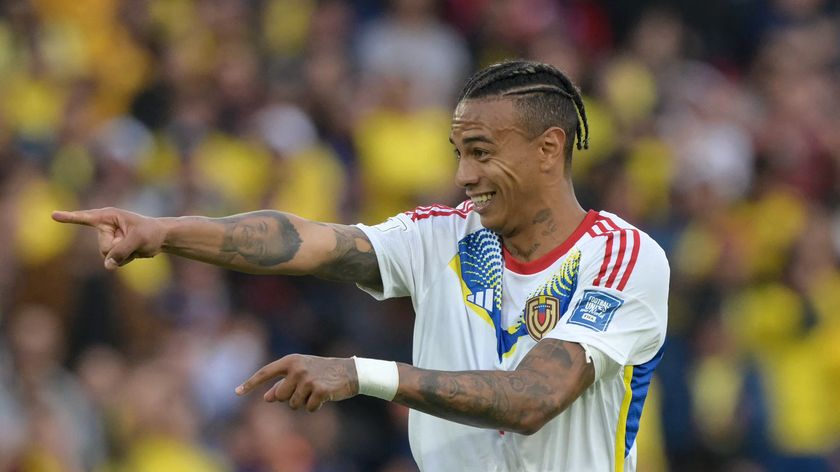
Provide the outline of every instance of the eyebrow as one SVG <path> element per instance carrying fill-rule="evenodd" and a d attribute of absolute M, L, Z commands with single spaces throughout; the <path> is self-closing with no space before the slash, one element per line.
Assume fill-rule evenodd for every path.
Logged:
<path fill-rule="evenodd" d="M 468 145 L 472 143 L 481 142 L 491 144 L 495 143 L 489 138 L 483 135 L 477 135 L 475 136 L 471 136 L 463 139 L 463 145 Z M 451 136 L 449 139 L 449 143 L 455 144 Z"/>

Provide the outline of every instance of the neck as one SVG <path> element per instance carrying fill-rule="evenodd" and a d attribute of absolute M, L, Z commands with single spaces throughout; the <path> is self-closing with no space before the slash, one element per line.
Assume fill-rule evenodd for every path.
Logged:
<path fill-rule="evenodd" d="M 579 204 L 573 192 L 569 190 L 561 195 L 554 194 L 540 204 L 531 206 L 530 213 L 525 215 L 526 223 L 511 234 L 502 236 L 503 243 L 512 256 L 523 262 L 528 262 L 538 259 L 566 241 L 585 218 L 586 212 Z"/>

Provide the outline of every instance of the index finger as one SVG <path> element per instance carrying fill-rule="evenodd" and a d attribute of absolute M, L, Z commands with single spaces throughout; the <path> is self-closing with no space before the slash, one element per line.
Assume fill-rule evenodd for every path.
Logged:
<path fill-rule="evenodd" d="M 243 383 L 235 389 L 236 395 L 245 395 L 259 385 L 268 380 L 278 376 L 284 376 L 287 372 L 286 362 L 284 357 L 262 367 Z"/>
<path fill-rule="evenodd" d="M 63 223 L 70 223 L 91 226 L 95 226 L 96 222 L 96 219 L 92 211 L 54 211 L 51 216 L 53 220 Z"/>

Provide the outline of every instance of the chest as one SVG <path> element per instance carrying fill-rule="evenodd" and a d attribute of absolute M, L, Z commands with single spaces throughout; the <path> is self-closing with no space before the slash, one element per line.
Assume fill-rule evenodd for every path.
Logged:
<path fill-rule="evenodd" d="M 580 262 L 580 251 L 575 248 L 538 270 L 521 273 L 507 267 L 495 236 L 478 234 L 472 239 L 461 241 L 458 252 L 449 264 L 449 275 L 458 289 L 450 292 L 452 296 L 449 301 L 463 316 L 455 320 L 453 335 L 467 345 L 468 351 L 483 365 L 507 370 L 514 367 L 534 345 L 555 327 L 569 305 L 576 289 Z"/>

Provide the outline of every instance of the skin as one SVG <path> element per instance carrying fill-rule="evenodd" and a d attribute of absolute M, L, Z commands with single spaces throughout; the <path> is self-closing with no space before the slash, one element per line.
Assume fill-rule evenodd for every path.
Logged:
<path fill-rule="evenodd" d="M 382 283 L 377 261 L 371 243 L 361 230 L 354 226 L 317 223 L 287 213 L 266 210 L 219 218 L 207 218 L 194 216 L 174 218 L 151 218 L 115 208 L 100 209 L 69 212 L 57 211 L 52 216 L 56 221 L 84 225 L 97 229 L 99 249 L 105 261 L 105 268 L 112 270 L 124 265 L 136 258 L 148 258 L 164 252 L 205 262 L 243 272 L 258 274 L 313 275 L 331 280 L 353 282 L 380 289 Z"/>
<path fill-rule="evenodd" d="M 483 226 L 499 233 L 510 254 L 525 262 L 537 259 L 559 245 L 569 236 L 585 217 L 585 212 L 576 200 L 570 176 L 571 170 L 565 168 L 563 149 L 566 137 L 565 133 L 560 127 L 552 127 L 535 137 L 529 136 L 519 117 L 514 100 L 505 97 L 463 101 L 455 109 L 450 137 L 458 163 L 456 182 L 465 189 L 468 196 L 496 192 L 488 207 L 478 209 Z"/>
<path fill-rule="evenodd" d="M 100 251 L 108 269 L 115 269 L 138 257 L 153 257 L 161 251 L 244 272 L 263 274 L 314 275 L 333 280 L 354 282 L 381 289 L 381 277 L 372 244 L 360 229 L 352 226 L 317 223 L 279 211 L 261 211 L 214 219 L 201 217 L 152 218 L 113 208 L 53 213 L 55 221 L 91 226 L 97 230 Z M 477 210 L 484 226 L 497 232 L 512 255 L 525 261 L 535 260 L 566 240 L 586 215 L 575 198 L 562 150 L 567 137 L 561 128 L 549 128 L 536 137 L 526 134 L 512 99 L 464 100 L 454 111 L 451 138 L 458 161 L 456 180 L 470 196 L 495 191 L 492 202 Z M 398 364 L 400 384 L 394 401 L 423 412 L 468 425 L 532 434 L 565 409 L 594 382 L 594 365 L 586 362 L 584 351 L 579 344 L 544 338 L 526 355 L 514 371 L 481 371 L 441 372 Z M 286 402 L 293 409 L 317 410 L 325 401 L 339 401 L 359 394 L 358 378 L 353 360 L 294 354 L 265 365 L 235 390 L 240 396 L 271 380 L 277 381 L 263 396 L 267 402 Z"/>

